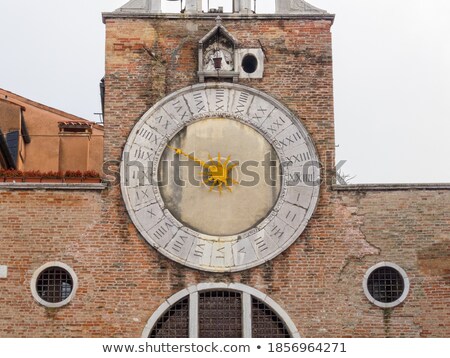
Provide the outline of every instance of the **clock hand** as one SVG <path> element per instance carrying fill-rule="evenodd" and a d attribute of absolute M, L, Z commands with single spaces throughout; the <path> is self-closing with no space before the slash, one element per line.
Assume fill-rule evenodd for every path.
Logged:
<path fill-rule="evenodd" d="M 237 164 L 229 165 L 232 156 L 228 156 L 226 160 L 222 161 L 222 158 L 220 152 L 218 154 L 218 160 L 217 158 L 218 165 L 211 165 L 185 152 L 180 148 L 173 147 L 169 145 L 167 146 L 174 151 L 177 155 L 181 155 L 199 164 L 204 168 L 208 170 L 203 174 L 208 176 L 208 180 L 211 184 L 210 192 L 214 187 L 218 187 L 220 193 L 222 193 L 224 186 L 228 191 L 233 192 L 228 182 L 232 169 L 237 166 Z M 208 156 L 210 161 L 214 161 L 210 154 Z M 232 184 L 238 184 L 238 181 L 232 180 Z"/>
<path fill-rule="evenodd" d="M 177 155 L 181 155 L 186 157 L 191 160 L 199 164 L 206 169 L 210 168 L 209 167 L 209 165 L 203 161 L 195 157 L 194 156 L 184 152 L 182 149 L 173 147 L 168 145 L 168 147 L 174 151 Z"/>

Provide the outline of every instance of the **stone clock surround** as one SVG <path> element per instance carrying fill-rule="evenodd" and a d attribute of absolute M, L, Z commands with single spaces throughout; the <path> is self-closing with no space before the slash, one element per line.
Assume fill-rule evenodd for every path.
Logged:
<path fill-rule="evenodd" d="M 199 84 L 177 91 L 158 102 L 143 116 L 132 131 L 125 146 L 121 170 L 121 185 L 123 198 L 131 219 L 144 239 L 162 254 L 173 260 L 189 267 L 212 272 L 237 272 L 257 266 L 272 259 L 285 250 L 298 238 L 306 227 L 316 207 L 319 195 L 320 172 L 318 167 L 305 168 L 311 163 L 318 163 L 318 158 L 313 141 L 300 121 L 282 104 L 267 94 L 249 87 L 235 84 L 221 83 L 217 84 Z M 168 141 L 183 128 L 193 122 L 210 117 L 232 118 L 248 125 L 260 132 L 274 147 L 282 163 L 290 164 L 283 167 L 283 182 L 280 196 L 272 211 L 262 223 L 248 231 L 232 237 L 213 237 L 204 235 L 184 226 L 166 209 L 158 188 L 156 175 L 162 153 L 166 149 Z M 302 182 L 295 185 L 290 184 L 297 174 L 307 170 L 311 175 L 310 183 Z M 151 172 L 153 181 L 144 181 L 135 162 L 141 162 L 146 172 Z M 133 165 L 127 166 L 127 161 Z"/>

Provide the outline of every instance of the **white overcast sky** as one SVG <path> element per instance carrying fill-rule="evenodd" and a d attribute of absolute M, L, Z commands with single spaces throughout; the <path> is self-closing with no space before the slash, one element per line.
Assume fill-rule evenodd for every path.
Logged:
<path fill-rule="evenodd" d="M 347 160 L 342 172 L 356 176 L 352 183 L 450 182 L 450 22 L 447 17 L 450 12 L 450 0 L 310 0 L 312 4 L 337 15 L 333 28 L 334 78 L 337 160 Z M 85 118 L 95 120 L 94 112 L 100 112 L 98 83 L 104 72 L 104 26 L 101 20 L 101 11 L 111 11 L 125 4 L 127 0 L 0 0 L 0 87 L 29 98 Z M 274 8 L 274 0 L 258 0 L 258 12 L 271 12 Z M 211 6 L 224 5 L 226 10 L 232 0 L 211 0 Z M 179 10 L 179 5 L 163 0 L 165 10 Z"/>

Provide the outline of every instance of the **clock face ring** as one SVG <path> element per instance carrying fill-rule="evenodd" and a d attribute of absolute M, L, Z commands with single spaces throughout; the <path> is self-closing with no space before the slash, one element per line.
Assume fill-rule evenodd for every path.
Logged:
<path fill-rule="evenodd" d="M 254 267 L 274 258 L 292 244 L 304 230 L 315 209 L 319 194 L 320 169 L 315 148 L 309 135 L 298 119 L 278 101 L 259 91 L 235 84 L 200 84 L 177 91 L 154 105 L 138 122 L 130 134 L 124 149 L 121 168 L 121 188 L 124 201 L 131 219 L 143 238 L 166 257 L 190 267 L 211 272 L 234 272 Z M 241 164 L 252 159 L 259 163 L 266 152 L 273 152 L 276 159 L 275 169 L 275 185 L 270 188 L 259 187 L 241 188 L 239 184 L 233 185 L 234 175 L 242 174 Z M 188 185 L 186 189 L 161 185 L 163 163 L 170 163 L 182 159 L 193 163 L 201 175 L 199 186 Z M 239 161 L 239 165 L 228 170 L 233 159 Z M 170 178 L 173 173 L 169 170 L 166 177 Z"/>

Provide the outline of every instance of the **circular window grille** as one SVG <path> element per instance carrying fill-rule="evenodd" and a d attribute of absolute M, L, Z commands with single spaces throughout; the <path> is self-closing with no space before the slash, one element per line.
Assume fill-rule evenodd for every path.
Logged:
<path fill-rule="evenodd" d="M 49 307 L 60 307 L 68 303 L 74 295 L 76 289 L 77 279 L 75 274 L 71 268 L 64 264 L 60 263 L 48 263 L 36 271 L 32 278 L 31 287 L 34 298 L 43 305 Z"/>
<path fill-rule="evenodd" d="M 242 67 L 245 72 L 249 74 L 255 73 L 258 67 L 258 61 L 256 57 L 255 56 L 251 54 L 248 54 L 244 56 L 242 60 Z"/>
<path fill-rule="evenodd" d="M 390 263 L 381 263 L 374 266 L 368 270 L 365 276 L 363 285 L 364 287 L 364 291 L 368 299 L 377 306 L 385 308 L 393 307 L 403 302 L 407 295 L 409 290 L 409 281 L 407 277 L 406 272 L 397 265 Z"/>
<path fill-rule="evenodd" d="M 146 338 L 219 338 L 281 338 L 300 337 L 294 325 L 285 312 L 274 302 L 262 293 L 244 285 L 232 284 L 225 289 L 223 283 L 219 289 L 201 289 L 201 285 L 184 290 L 167 300 L 151 317 L 142 336 Z"/>

